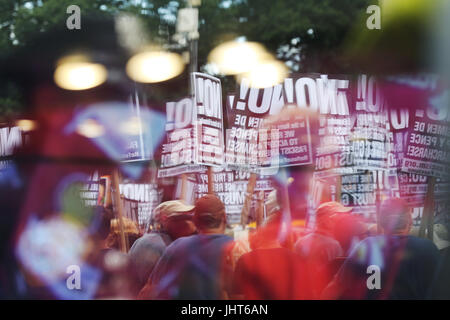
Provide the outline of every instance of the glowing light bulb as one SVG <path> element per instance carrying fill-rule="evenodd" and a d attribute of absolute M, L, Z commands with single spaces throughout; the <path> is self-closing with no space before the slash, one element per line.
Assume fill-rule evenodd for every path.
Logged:
<path fill-rule="evenodd" d="M 248 72 L 237 76 L 238 82 L 241 82 L 244 78 L 248 80 L 251 87 L 256 88 L 266 88 L 274 86 L 282 82 L 287 77 L 288 73 L 287 67 L 281 62 L 274 60 L 267 60 L 269 61 L 264 61 L 258 64 L 252 69 Z"/>
<path fill-rule="evenodd" d="M 102 65 L 93 63 L 86 61 L 80 61 L 79 57 L 68 57 L 62 60 L 58 65 L 54 73 L 54 82 L 60 87 L 67 90 L 86 90 L 98 86 L 106 81 L 107 77 L 107 69 Z"/>
<path fill-rule="evenodd" d="M 224 43 L 213 49 L 208 58 L 209 62 L 216 65 L 221 73 L 227 75 L 234 75 L 247 72 L 255 68 L 261 60 L 269 59 L 270 55 L 266 51 L 262 45 L 252 42 L 242 42 L 232 41 Z"/>
<path fill-rule="evenodd" d="M 135 81 L 145 83 L 155 83 L 165 81 L 178 76 L 184 69 L 184 64 L 181 56 L 177 54 L 173 53 L 160 51 L 156 52 L 148 51 L 150 52 L 144 52 L 137 54 L 130 59 L 127 64 L 126 69 L 128 76 Z"/>
<path fill-rule="evenodd" d="M 16 125 L 24 132 L 28 132 L 33 130 L 36 129 L 37 125 L 35 121 L 27 119 L 21 119 L 16 121 Z"/>

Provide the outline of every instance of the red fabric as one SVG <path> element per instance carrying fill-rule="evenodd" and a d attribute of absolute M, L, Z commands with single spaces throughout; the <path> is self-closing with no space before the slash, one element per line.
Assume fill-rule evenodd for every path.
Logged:
<path fill-rule="evenodd" d="M 234 293 L 243 295 L 244 299 L 261 300 L 290 300 L 313 299 L 312 293 L 303 260 L 294 253 L 287 249 L 283 248 L 272 248 L 270 249 L 258 249 L 243 255 L 239 260 L 237 264 L 234 276 Z"/>

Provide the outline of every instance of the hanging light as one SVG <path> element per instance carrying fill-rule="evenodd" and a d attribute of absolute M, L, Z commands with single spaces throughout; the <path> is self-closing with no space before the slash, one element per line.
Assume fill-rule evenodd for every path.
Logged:
<path fill-rule="evenodd" d="M 274 86 L 282 82 L 286 78 L 288 74 L 288 70 L 286 66 L 281 62 L 276 60 L 266 60 L 268 61 L 263 61 L 254 66 L 249 72 L 244 73 L 237 76 L 237 79 L 239 83 L 244 79 L 248 79 L 250 87 L 257 88 L 266 88 Z"/>
<path fill-rule="evenodd" d="M 98 86 L 106 81 L 107 77 L 107 70 L 103 65 L 89 62 L 86 57 L 78 55 L 74 55 L 72 56 L 68 56 L 58 61 L 56 69 L 54 73 L 54 82 L 60 87 L 67 90 L 86 90 Z"/>
<path fill-rule="evenodd" d="M 162 51 L 145 51 L 137 54 L 130 58 L 127 64 L 126 69 L 128 76 L 136 82 L 147 83 L 155 83 L 165 81 L 178 76 L 184 69 L 184 65 L 182 57 L 179 54 Z"/>
<path fill-rule="evenodd" d="M 264 48 L 262 45 L 254 42 L 247 42 L 229 41 L 231 42 L 226 42 L 216 47 L 210 54 L 208 58 L 209 62 L 216 65 L 221 73 L 225 75 L 234 75 L 250 71 L 262 60 L 266 59 L 271 56 Z"/>
<path fill-rule="evenodd" d="M 36 129 L 37 128 L 37 124 L 35 121 L 27 119 L 20 119 L 16 121 L 16 126 L 18 126 L 22 132 L 28 132 Z"/>

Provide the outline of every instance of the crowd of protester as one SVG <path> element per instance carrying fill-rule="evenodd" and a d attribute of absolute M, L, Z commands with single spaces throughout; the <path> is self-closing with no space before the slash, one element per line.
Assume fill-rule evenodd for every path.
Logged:
<path fill-rule="evenodd" d="M 143 236 L 132 220 L 123 218 L 121 234 L 119 222 L 110 209 L 98 206 L 94 214 L 97 222 L 95 230 L 89 235 L 83 256 L 83 289 L 94 293 L 85 297 L 95 299 L 191 299 L 195 300 L 228 299 L 272 300 L 335 299 L 450 299 L 450 243 L 446 227 L 442 224 L 435 224 L 433 241 L 417 235 L 412 218 L 412 210 L 404 200 L 397 198 L 387 199 L 380 205 L 377 224 L 370 224 L 360 215 L 353 213 L 352 209 L 334 201 L 320 204 L 316 210 L 313 227 L 299 227 L 289 221 L 288 228 L 284 226 L 286 212 L 279 191 L 273 190 L 265 202 L 265 217 L 263 222 L 255 228 L 247 228 L 249 237 L 236 237 L 228 224 L 224 205 L 217 196 L 209 194 L 197 199 L 194 205 L 188 205 L 180 200 L 164 201 L 154 209 L 150 226 Z M 40 276 L 26 264 L 27 259 L 19 256 L 5 255 L 0 269 L 1 293 L 4 297 L 34 299 L 51 298 L 80 298 L 66 288 L 67 274 L 51 279 Z M 72 249 L 66 242 L 64 255 L 69 255 Z M 121 246 L 121 236 L 126 235 L 126 249 Z M 46 259 L 42 255 L 41 264 Z"/>
<path fill-rule="evenodd" d="M 432 241 L 413 235 L 411 210 L 405 201 L 395 198 L 384 201 L 380 208 L 378 225 L 369 224 L 359 215 L 353 214 L 351 209 L 337 202 L 322 203 L 316 210 L 314 228 L 281 228 L 283 209 L 277 191 L 273 191 L 265 202 L 267 215 L 261 226 L 249 232 L 248 238 L 235 240 L 228 229 L 224 205 L 216 195 L 207 195 L 197 200 L 193 206 L 177 200 L 163 202 L 154 210 L 152 228 L 140 238 L 129 238 L 129 250 L 127 254 L 121 252 L 110 238 L 118 232 L 111 229 L 109 235 L 100 241 L 105 249 L 97 259 L 104 269 L 108 269 L 108 255 L 115 253 L 115 261 L 123 260 L 122 266 L 104 275 L 98 298 L 116 295 L 127 298 L 148 299 L 259 299 L 263 300 L 292 299 L 450 299 L 449 278 L 449 250 L 448 233 L 443 225 L 435 225 L 441 240 L 438 248 Z M 126 234 L 134 234 L 132 228 L 126 228 Z"/>

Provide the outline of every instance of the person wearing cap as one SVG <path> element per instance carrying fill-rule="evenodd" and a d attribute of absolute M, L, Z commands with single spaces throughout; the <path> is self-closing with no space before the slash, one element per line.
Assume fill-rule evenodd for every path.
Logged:
<path fill-rule="evenodd" d="M 232 242 L 232 238 L 224 234 L 226 226 L 225 206 L 216 195 L 206 195 L 196 201 L 194 213 L 194 222 L 198 230 L 198 234 L 180 238 L 169 245 L 155 267 L 151 274 L 145 290 L 141 291 L 139 298 L 144 299 L 191 299 L 200 300 L 223 299 L 225 287 L 223 280 L 226 251 Z"/>
<path fill-rule="evenodd" d="M 190 235 L 196 232 L 196 228 L 193 222 L 193 216 L 194 206 L 185 204 L 183 201 L 179 200 L 165 201 L 155 208 L 154 213 L 155 230 L 160 233 L 163 233 L 169 236 L 171 241 L 173 241 L 181 237 Z"/>
<path fill-rule="evenodd" d="M 348 208 L 337 202 L 332 201 L 321 204 L 316 211 L 316 226 L 314 231 L 298 239 L 294 246 L 294 251 L 307 262 L 307 268 L 312 276 L 311 280 L 315 296 L 318 297 L 327 284 L 330 272 L 330 264 L 338 257 L 342 256 L 344 252 L 339 242 L 333 237 L 334 225 L 334 216 L 338 214 L 350 212 L 352 208 Z"/>
<path fill-rule="evenodd" d="M 348 256 L 353 246 L 362 240 L 370 235 L 369 227 L 362 216 L 353 214 L 350 212 L 345 213 L 340 213 L 333 216 L 334 224 L 333 234 L 333 238 L 337 240 L 341 246 L 344 252 L 344 256 Z"/>
<path fill-rule="evenodd" d="M 339 256 L 343 256 L 343 251 L 338 241 L 333 238 L 334 225 L 334 221 L 333 217 L 337 214 L 350 212 L 353 208 L 348 208 L 337 202 L 332 201 L 321 204 L 316 211 L 316 227 L 314 231 L 299 239 L 295 244 L 294 250 L 301 256 L 308 259 L 316 260 L 321 263 L 327 263 Z"/>
<path fill-rule="evenodd" d="M 231 297 L 235 299 L 258 300 L 300 300 L 313 299 L 314 297 L 311 285 L 310 274 L 308 274 L 304 260 L 296 254 L 290 249 L 283 247 L 278 237 L 279 229 L 277 225 L 269 224 L 270 225 L 260 227 L 257 231 L 250 236 L 250 243 L 252 250 L 242 255 L 237 262 L 233 277 L 232 293 Z"/>
<path fill-rule="evenodd" d="M 439 252 L 435 245 L 429 240 L 409 235 L 412 223 L 411 209 L 403 199 L 393 198 L 384 201 L 381 205 L 379 217 L 379 222 L 383 234 L 366 238 L 359 243 L 352 251 L 333 280 L 322 293 L 322 299 L 425 299 L 430 298 L 432 282 L 436 275 L 436 269 L 439 259 Z"/>
<path fill-rule="evenodd" d="M 155 231 L 145 234 L 140 238 L 136 240 L 128 253 L 132 266 L 136 273 L 139 280 L 140 289 L 145 285 L 154 267 L 168 245 L 178 238 L 196 233 L 196 228 L 193 222 L 193 214 L 194 206 L 188 205 L 179 200 L 165 201 L 159 205 L 154 209 L 153 214 L 155 225 Z"/>

